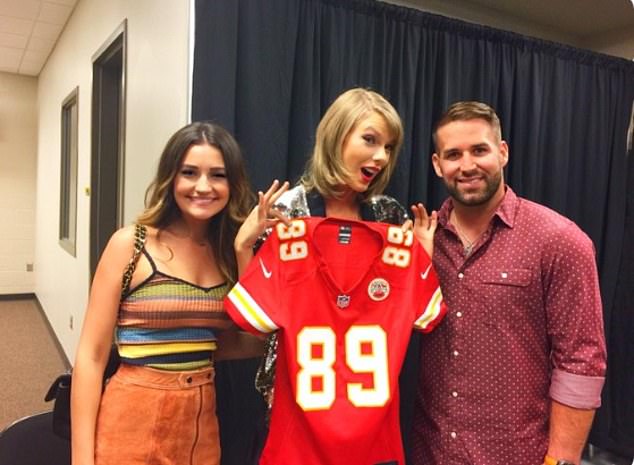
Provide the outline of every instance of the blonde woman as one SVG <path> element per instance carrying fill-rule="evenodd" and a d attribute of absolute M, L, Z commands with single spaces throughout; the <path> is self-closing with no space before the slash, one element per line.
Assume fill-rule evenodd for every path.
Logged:
<path fill-rule="evenodd" d="M 226 301 L 227 309 L 238 325 L 257 334 L 275 331 L 267 340 L 267 353 L 255 382 L 271 408 L 270 432 L 259 464 L 326 465 L 341 463 L 342 457 L 351 465 L 375 463 L 404 463 L 398 416 L 398 392 L 396 382 L 412 328 L 429 331 L 441 320 L 445 310 L 430 260 L 437 215 L 428 216 L 422 204 L 411 207 L 414 215 L 413 232 L 426 252 L 413 247 L 411 258 L 372 280 L 373 270 L 384 269 L 378 244 L 384 244 L 386 231 L 401 237 L 407 229 L 372 222 L 402 224 L 407 220 L 406 210 L 394 199 L 382 194 L 394 170 L 404 135 L 401 120 L 392 105 L 378 93 L 357 87 L 341 94 L 328 108 L 317 128 L 314 150 L 299 184 L 273 201 L 287 186 L 276 184 L 265 194 L 260 194 L 260 205 L 252 211 L 236 236 L 235 247 L 241 270 L 247 270 Z M 359 399 L 346 399 L 344 384 L 365 398 L 367 385 L 351 379 L 346 363 L 352 363 L 357 371 L 376 372 L 376 406 L 357 408 Z M 356 356 L 357 337 L 364 331 L 377 339 L 366 340 L 370 353 Z M 275 231 L 252 261 L 253 250 L 265 231 L 275 225 Z M 284 238 L 302 237 L 292 248 Z M 410 293 L 401 292 L 406 281 L 411 280 Z M 362 359 L 375 357 L 371 368 Z M 412 245 L 414 235 L 409 234 L 408 245 Z M 388 297 L 390 285 L 394 291 L 388 301 Z"/>

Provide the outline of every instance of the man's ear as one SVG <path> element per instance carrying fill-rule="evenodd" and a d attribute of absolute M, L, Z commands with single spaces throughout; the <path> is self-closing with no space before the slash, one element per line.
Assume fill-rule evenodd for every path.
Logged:
<path fill-rule="evenodd" d="M 508 144 L 503 139 L 500 143 L 500 151 L 502 167 L 504 167 L 507 165 L 509 156 L 509 151 Z"/>
<path fill-rule="evenodd" d="M 435 172 L 437 176 L 442 178 L 442 172 L 440 168 L 440 158 L 437 153 L 433 153 L 432 158 L 432 162 Z"/>

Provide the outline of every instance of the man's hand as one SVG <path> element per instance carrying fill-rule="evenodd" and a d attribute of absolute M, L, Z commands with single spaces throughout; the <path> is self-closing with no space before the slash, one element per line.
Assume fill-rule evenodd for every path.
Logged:
<path fill-rule="evenodd" d="M 434 209 L 429 216 L 422 202 L 411 206 L 413 221 L 411 220 L 406 221 L 403 226 L 404 229 L 413 229 L 414 234 L 429 256 L 432 257 L 433 253 L 433 240 L 438 222 L 437 212 Z"/>

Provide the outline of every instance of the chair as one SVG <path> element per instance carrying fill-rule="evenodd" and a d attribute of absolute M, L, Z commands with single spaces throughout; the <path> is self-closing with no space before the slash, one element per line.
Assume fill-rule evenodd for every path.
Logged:
<path fill-rule="evenodd" d="M 19 419 L 0 432 L 0 465 L 70 465 L 70 441 L 62 438 L 53 433 L 52 426 L 52 412 L 43 412 Z"/>

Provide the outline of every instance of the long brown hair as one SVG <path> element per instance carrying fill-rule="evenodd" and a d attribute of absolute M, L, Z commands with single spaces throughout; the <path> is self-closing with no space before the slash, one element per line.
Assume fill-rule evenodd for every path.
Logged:
<path fill-rule="evenodd" d="M 165 228 L 181 216 L 181 212 L 175 201 L 173 191 L 174 180 L 190 147 L 196 145 L 210 145 L 218 149 L 222 155 L 229 188 L 229 200 L 225 208 L 211 219 L 208 226 L 207 236 L 220 271 L 231 285 L 237 281 L 237 266 L 233 244 L 238 230 L 256 200 L 252 192 L 247 177 L 243 159 L 239 145 L 231 134 L 219 125 L 209 122 L 195 122 L 185 126 L 172 135 L 161 154 L 156 175 L 146 191 L 144 212 L 136 219 L 138 223 L 155 227 L 160 230 Z"/>

